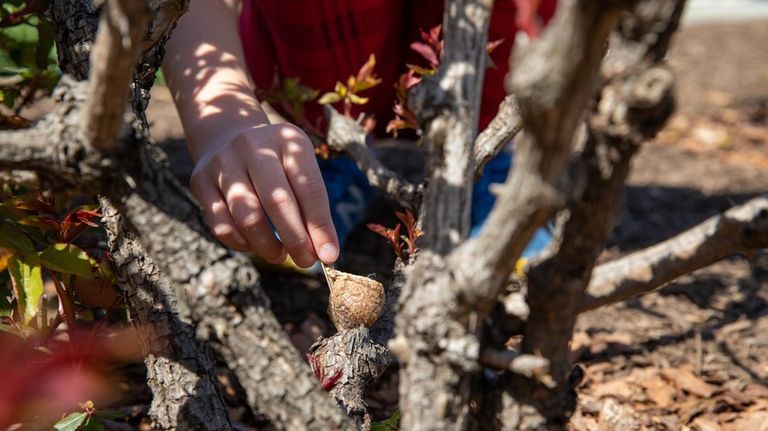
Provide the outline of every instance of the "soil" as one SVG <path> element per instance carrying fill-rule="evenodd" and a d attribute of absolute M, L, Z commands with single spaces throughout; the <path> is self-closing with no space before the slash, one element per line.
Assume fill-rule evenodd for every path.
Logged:
<path fill-rule="evenodd" d="M 572 430 L 768 430 L 768 260 L 764 252 L 751 257 L 736 256 L 676 280 L 658 292 L 580 316 L 572 343 L 575 361 L 587 371 L 579 391 L 579 407 L 571 422 Z M 759 38 L 768 36 L 768 22 L 709 24 L 681 30 L 669 55 L 669 63 L 679 77 L 679 111 L 664 132 L 643 148 L 635 161 L 626 192 L 624 217 L 615 229 L 608 254 L 623 253 L 658 242 L 717 213 L 768 190 L 768 51 L 760 47 Z"/>
<path fill-rule="evenodd" d="M 748 257 L 735 256 L 682 278 L 655 293 L 585 314 L 578 321 L 572 345 L 575 360 L 585 371 L 579 391 L 579 405 L 570 425 L 573 430 L 768 430 L 768 252 Z M 610 241 L 606 256 L 615 256 L 658 242 L 711 216 L 768 190 L 768 52 L 768 20 L 748 23 L 707 24 L 684 28 L 678 33 L 668 59 L 679 78 L 679 111 L 659 138 L 646 144 L 636 159 L 626 192 L 625 212 Z M 320 278 L 272 269 L 263 271 L 265 286 L 273 301 L 273 308 L 299 350 L 304 352 L 317 336 L 333 330 L 324 312 L 328 294 Z M 184 179 L 191 166 L 183 146 L 182 131 L 166 88 L 155 88 L 149 110 L 153 137 L 169 151 L 175 171 Z M 341 268 L 386 279 L 393 262 L 392 251 L 383 239 L 362 228 L 351 236 Z M 397 370 L 390 371 L 372 392 L 369 403 L 378 418 L 391 414 L 397 400 Z M 393 214 L 393 207 L 379 198 L 370 214 Z M 259 426 L 259 420 L 232 411 L 247 430 Z M 371 220 L 391 226 L 394 219 L 371 216 Z"/>

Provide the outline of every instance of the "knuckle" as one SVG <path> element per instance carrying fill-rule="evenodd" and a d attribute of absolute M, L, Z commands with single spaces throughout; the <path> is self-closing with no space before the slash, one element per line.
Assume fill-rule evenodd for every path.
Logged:
<path fill-rule="evenodd" d="M 285 239 L 283 243 L 286 248 L 294 254 L 302 254 L 308 250 L 310 250 L 311 243 L 308 237 L 302 235 L 301 237 Z"/>
<path fill-rule="evenodd" d="M 232 225 L 228 224 L 217 224 L 212 227 L 212 230 L 215 236 L 220 239 L 225 239 L 234 238 L 238 236 L 235 229 Z"/>
<path fill-rule="evenodd" d="M 234 138 L 230 145 L 235 151 L 242 152 L 244 151 L 247 152 L 251 150 L 254 147 L 256 139 L 255 139 L 248 134 L 240 134 Z"/>
<path fill-rule="evenodd" d="M 320 220 L 315 222 L 311 227 L 313 232 L 335 232 L 335 227 L 330 217 L 324 217 Z"/>
<path fill-rule="evenodd" d="M 277 188 L 270 193 L 270 201 L 273 206 L 279 210 L 283 210 L 288 208 L 292 202 L 292 198 L 289 192 L 282 188 Z"/>
<path fill-rule="evenodd" d="M 238 231 L 232 225 L 220 225 L 213 228 L 213 233 L 216 238 L 227 246 L 240 250 L 244 250 L 248 248 L 248 243 Z"/>
<path fill-rule="evenodd" d="M 222 151 L 212 156 L 208 164 L 215 172 L 226 172 L 228 168 L 231 168 L 231 164 L 227 157 Z"/>
<path fill-rule="evenodd" d="M 255 229 L 261 226 L 264 221 L 264 217 L 263 217 L 257 212 L 252 212 L 247 214 L 240 219 L 240 224 L 244 229 L 251 230 Z"/>
<path fill-rule="evenodd" d="M 283 254 L 283 249 L 281 245 L 275 241 L 271 241 L 266 238 L 261 238 L 256 246 L 258 254 L 267 259 L 273 261 L 277 261 Z"/>
<path fill-rule="evenodd" d="M 323 181 L 319 179 L 305 177 L 301 178 L 301 176 L 298 180 L 298 186 L 304 195 L 308 197 L 313 199 L 320 200 L 325 197 L 326 191 L 325 185 Z"/>
<path fill-rule="evenodd" d="M 241 183 L 230 183 L 224 192 L 225 192 L 226 199 L 231 205 L 233 204 L 250 206 L 252 198 L 251 195 L 250 190 L 248 190 L 247 186 Z"/>

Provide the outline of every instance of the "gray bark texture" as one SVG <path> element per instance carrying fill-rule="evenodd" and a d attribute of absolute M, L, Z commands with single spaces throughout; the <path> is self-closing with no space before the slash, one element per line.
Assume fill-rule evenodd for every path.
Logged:
<path fill-rule="evenodd" d="M 167 38 L 188 4 L 185 0 L 107 1 L 104 14 L 91 0 L 52 0 L 49 15 L 56 25 L 59 61 L 65 76 L 56 92 L 57 108 L 29 130 L 0 133 L 0 171 L 33 170 L 50 188 L 100 194 L 110 247 L 132 319 L 142 343 L 154 398 L 150 412 L 157 430 L 232 430 L 214 373 L 216 359 L 232 371 L 253 410 L 266 415 L 277 429 L 369 429 L 372 423 L 363 398 L 366 387 L 382 374 L 394 356 L 400 361 L 401 430 L 564 430 L 573 405 L 579 374 L 572 371 L 567 349 L 577 314 L 654 289 L 671 280 L 737 252 L 746 253 L 768 245 L 768 201 L 762 196 L 648 249 L 596 267 L 595 262 L 616 219 L 631 159 L 641 144 L 661 128 L 674 109 L 673 76 L 662 62 L 685 0 L 561 0 L 555 17 L 540 37 L 516 48 L 507 87 L 510 93 L 489 128 L 479 134 L 477 128 L 492 0 L 446 0 L 443 29 L 445 46 L 438 72 L 413 89 L 407 102 L 420 121 L 428 161 L 426 183 L 411 184 L 384 167 L 365 147 L 365 133 L 357 122 L 329 109 L 329 145 L 350 155 L 373 184 L 401 204 L 419 212 L 420 252 L 398 263 L 381 318 L 370 328 L 350 328 L 316 342 L 309 351 L 313 369 L 330 391 L 326 393 L 284 335 L 261 288 L 259 275 L 247 257 L 225 249 L 206 231 L 198 206 L 169 170 L 164 153 L 150 141 L 144 112 Z M 518 133 L 514 169 L 498 191 L 497 202 L 478 237 L 468 239 L 472 182 L 487 161 Z M 555 242 L 527 271 L 527 315 L 514 316 L 498 309 L 518 258 L 537 228 L 557 215 Z M 509 335 L 523 334 L 520 348 L 504 347 Z"/>
<path fill-rule="evenodd" d="M 149 141 L 143 112 L 154 77 L 162 60 L 162 46 L 179 17 L 186 9 L 186 1 L 148 1 L 152 21 L 127 21 L 146 30 L 140 46 L 128 46 L 142 49 L 138 62 L 117 62 L 113 67 L 128 67 L 133 73 L 98 67 L 90 74 L 89 55 L 96 39 L 95 61 L 113 58 L 114 40 L 122 25 L 98 26 L 99 10 L 90 0 L 64 0 L 51 2 L 50 14 L 57 27 L 60 66 L 66 74 L 57 93 L 59 102 L 55 111 L 30 130 L 5 134 L 0 139 L 0 167 L 7 169 L 30 168 L 50 177 L 52 183 L 91 193 L 103 193 L 104 212 L 117 273 L 129 293 L 129 311 L 143 343 L 154 398 L 151 413 L 157 429 L 232 429 L 215 380 L 211 351 L 233 371 L 247 395 L 249 406 L 270 418 L 278 429 L 346 429 L 354 426 L 322 390 L 280 328 L 259 285 L 259 276 L 246 256 L 229 252 L 211 238 L 205 229 L 200 212 L 188 191 L 174 179 L 160 150 Z M 106 99 L 122 88 L 131 95 L 129 115 Z M 118 120 L 119 127 L 92 128 L 94 117 L 108 126 Z M 110 37 L 96 37 L 96 31 L 113 32 Z M 112 0 L 106 8 L 122 4 Z M 103 22 L 115 19 L 105 15 Z M 142 11 L 134 2 L 130 7 Z"/>

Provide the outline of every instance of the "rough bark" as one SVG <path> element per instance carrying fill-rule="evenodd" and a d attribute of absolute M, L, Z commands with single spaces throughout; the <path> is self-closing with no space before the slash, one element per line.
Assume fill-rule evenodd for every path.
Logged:
<path fill-rule="evenodd" d="M 185 302 L 179 300 L 177 293 L 143 248 L 137 236 L 125 226 L 124 218 L 107 198 L 101 198 L 103 218 L 109 239 L 110 251 L 117 267 L 118 282 L 125 288 L 127 302 L 132 321 L 137 330 L 148 370 L 148 383 L 154 394 L 149 414 L 153 419 L 154 429 L 163 430 L 187 429 L 192 430 L 232 430 L 226 408 L 217 387 L 214 375 L 215 368 L 207 346 L 195 337 L 195 328 Z"/>
<path fill-rule="evenodd" d="M 0 136 L 0 170 L 32 170 L 38 172 L 54 189 L 85 190 L 92 190 L 100 184 L 103 171 L 117 170 L 118 163 L 116 159 L 104 156 L 92 150 L 81 138 L 79 133 L 80 119 L 79 111 L 87 96 L 86 84 L 74 81 L 66 74 L 60 81 L 54 93 L 55 109 L 30 129 L 3 132 Z"/>
<path fill-rule="evenodd" d="M 376 343 L 371 339 L 367 328 L 361 326 L 350 330 L 343 330 L 328 338 L 322 338 L 312 345 L 307 354 L 314 361 L 313 368 L 316 374 L 322 379 L 328 380 L 329 384 L 333 384 L 329 391 L 330 396 L 336 400 L 346 414 L 355 419 L 358 429 L 367 430 L 371 429 L 371 418 L 367 410 L 367 406 L 363 398 L 364 391 L 369 384 L 376 381 L 383 373 L 391 361 L 389 354 L 384 345 Z"/>
<path fill-rule="evenodd" d="M 206 233 L 199 210 L 186 189 L 179 185 L 172 176 L 159 149 L 149 143 L 143 114 L 154 75 L 162 60 L 162 45 L 188 3 L 184 1 L 149 1 L 153 17 L 144 38 L 144 50 L 134 75 L 132 108 L 139 121 L 133 123 L 133 133 L 125 137 L 121 162 L 106 170 L 100 163 L 104 156 L 78 140 L 80 130 L 64 115 L 57 120 L 72 138 L 65 142 L 76 142 L 77 154 L 67 154 L 62 163 L 66 168 L 75 159 L 93 159 L 96 165 L 92 191 L 103 190 L 120 209 L 126 223 L 136 234 L 145 250 L 170 285 L 162 297 L 172 304 L 187 304 L 186 308 L 167 308 L 165 321 L 188 320 L 183 313 L 190 313 L 198 340 L 209 341 L 219 355 L 236 374 L 247 393 L 249 404 L 272 419 L 276 427 L 283 429 L 347 429 L 351 423 L 326 397 L 283 333 L 268 307 L 268 301 L 259 288 L 257 272 L 245 256 L 229 253 Z M 83 80 L 88 73 L 86 58 L 94 36 L 97 11 L 89 1 L 62 0 L 52 4 L 52 14 L 59 28 L 60 61 L 63 69 Z M 153 387 L 156 403 L 163 405 L 172 402 L 183 404 L 196 393 L 173 386 L 173 375 L 167 375 L 167 365 L 150 358 L 147 362 L 151 374 L 169 377 L 161 385 Z M 169 428 L 185 423 L 186 418 L 163 416 L 154 419 Z M 117 255 L 116 264 L 119 269 L 130 268 L 130 255 Z M 167 359 L 183 364 L 186 356 L 173 356 L 182 352 L 170 350 Z M 134 312 L 137 325 L 144 326 L 146 313 Z M 204 366 L 189 371 L 200 372 L 200 379 L 210 378 Z M 76 180 L 79 165 L 71 169 Z M 50 157 L 61 155 L 59 150 Z"/>
<path fill-rule="evenodd" d="M 428 185 L 420 212 L 420 219 L 425 236 L 419 242 L 422 249 L 401 292 L 399 313 L 396 318 L 398 335 L 388 345 L 401 361 L 400 402 L 402 411 L 401 428 L 408 429 L 460 430 L 467 426 L 471 377 L 479 368 L 477 361 L 479 344 L 475 334 L 478 322 L 467 324 L 456 308 L 458 293 L 452 278 L 452 268 L 447 267 L 444 256 L 465 239 L 469 231 L 471 195 L 474 172 L 472 145 L 476 137 L 482 83 L 486 62 L 485 48 L 493 0 L 446 0 L 443 30 L 445 41 L 442 62 L 436 76 L 424 80 L 409 96 L 409 106 L 422 123 L 423 142 L 428 148 Z"/>
<path fill-rule="evenodd" d="M 471 269 L 458 274 L 465 306 L 471 309 L 479 305 L 481 315 L 487 314 L 514 268 L 517 259 L 537 228 L 541 226 L 566 203 L 568 188 L 566 170 L 574 134 L 588 101 L 592 94 L 607 38 L 621 11 L 619 3 L 611 2 L 598 4 L 586 1 L 569 0 L 559 3 L 557 13 L 539 40 L 529 45 L 516 48 L 514 60 L 514 75 L 507 78 L 508 87 L 514 92 L 519 102 L 524 134 L 516 149 L 516 162 L 508 180 L 500 189 L 496 204 L 479 235 L 463 244 L 450 258 L 452 266 L 459 266 L 465 262 L 472 262 Z"/>
<path fill-rule="evenodd" d="M 570 413 L 575 406 L 575 388 L 568 387 L 568 377 L 571 366 L 569 344 L 576 318 L 596 260 L 604 246 L 619 214 L 624 183 L 628 174 L 632 158 L 641 143 L 654 136 L 663 127 L 674 108 L 673 93 L 674 79 L 670 71 L 657 65 L 666 50 L 666 44 L 677 27 L 684 1 L 666 2 L 674 7 L 664 8 L 654 5 L 655 14 L 648 16 L 635 12 L 626 14 L 626 20 L 645 19 L 642 25 L 654 30 L 638 34 L 621 33 L 622 23 L 611 41 L 611 52 L 602 71 L 603 85 L 588 122 L 585 147 L 578 159 L 587 174 L 583 194 L 570 202 L 561 219 L 561 225 L 551 254 L 531 269 L 528 275 L 528 301 L 530 313 L 524 334 L 522 352 L 540 354 L 550 362 L 550 373 L 556 384 L 546 388 L 530 379 L 515 379 L 513 393 L 530 395 L 551 429 L 563 429 Z M 642 1 L 636 7 L 642 11 L 654 1 Z"/>
<path fill-rule="evenodd" d="M 281 429 L 347 429 L 352 425 L 320 388 L 319 384 L 285 335 L 269 308 L 269 303 L 259 284 L 259 277 L 252 264 L 243 254 L 229 252 L 213 239 L 205 228 L 200 211 L 187 190 L 176 181 L 167 166 L 164 155 L 157 147 L 147 146 L 141 149 L 142 161 L 141 170 L 132 174 L 135 191 L 126 198 L 123 206 L 126 217 L 131 220 L 148 253 L 174 284 L 186 293 L 191 315 L 197 326 L 197 337 L 208 341 L 213 349 L 236 375 L 246 392 L 249 405 L 272 420 L 275 426 Z"/>
<path fill-rule="evenodd" d="M 477 135 L 479 113 L 478 109 L 487 59 L 485 49 L 493 0 L 446 0 L 443 28 L 444 40 L 444 50 L 437 76 L 423 78 L 423 82 L 411 91 L 408 98 L 409 107 L 421 124 L 423 146 L 427 148 L 427 167 L 429 188 L 425 191 L 424 208 L 420 217 L 425 235 L 422 240 L 423 248 L 442 255 L 446 254 L 467 237 L 470 225 L 471 187 L 474 171 L 472 144 Z"/>

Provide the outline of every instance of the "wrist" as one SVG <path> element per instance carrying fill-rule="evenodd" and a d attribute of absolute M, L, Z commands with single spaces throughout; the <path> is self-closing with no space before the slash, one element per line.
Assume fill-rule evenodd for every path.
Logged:
<path fill-rule="evenodd" d="M 233 120 L 222 118 L 215 122 L 203 121 L 199 122 L 195 127 L 191 127 L 185 131 L 187 138 L 187 146 L 192 160 L 196 163 L 207 156 L 220 150 L 228 145 L 240 135 L 249 130 L 267 126 L 271 124 L 265 115 L 254 115 L 247 117 L 240 117 Z"/>

